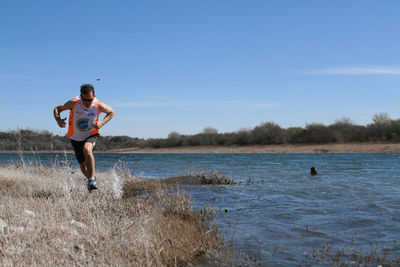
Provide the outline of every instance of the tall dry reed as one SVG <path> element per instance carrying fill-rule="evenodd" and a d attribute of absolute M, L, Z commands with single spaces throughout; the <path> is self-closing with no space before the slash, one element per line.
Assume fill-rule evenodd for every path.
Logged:
<path fill-rule="evenodd" d="M 20 165 L 0 166 L 0 266 L 52 266 L 65 265 L 72 266 L 184 266 L 198 265 L 202 263 L 220 265 L 227 264 L 231 251 L 225 247 L 217 229 L 213 228 L 210 223 L 210 217 L 205 213 L 194 211 L 190 196 L 181 189 L 172 191 L 154 181 L 143 179 L 115 169 L 105 172 L 98 173 L 99 190 L 91 195 L 87 192 L 85 179 L 79 171 L 71 168 L 66 164 L 56 164 L 52 167 Z"/>

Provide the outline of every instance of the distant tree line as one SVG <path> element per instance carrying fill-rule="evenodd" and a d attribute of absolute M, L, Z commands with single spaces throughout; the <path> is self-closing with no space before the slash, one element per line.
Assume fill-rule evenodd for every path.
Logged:
<path fill-rule="evenodd" d="M 177 132 L 171 132 L 166 139 L 146 139 L 140 146 L 157 148 L 166 147 L 193 146 L 207 145 L 212 146 L 229 146 L 236 145 L 240 146 L 253 145 L 288 144 L 317 144 L 359 142 L 400 142 L 400 120 L 392 120 L 387 113 L 378 113 L 373 116 L 373 123 L 364 126 L 355 124 L 348 118 L 343 118 L 328 126 L 321 123 L 314 123 L 308 124 L 304 127 L 290 127 L 285 129 L 273 122 L 266 122 L 259 125 L 252 129 L 242 129 L 235 132 L 225 133 L 218 133 L 217 129 L 210 127 L 204 128 L 203 132 L 195 135 L 181 135 Z"/>
<path fill-rule="evenodd" d="M 20 130 L 13 130 L 15 131 L 0 132 L 0 151 L 12 151 L 16 150 L 31 151 L 57 151 L 72 150 L 69 138 L 65 136 L 53 135 L 50 131 Z M 101 138 L 101 142 L 96 143 L 96 149 L 101 151 L 131 147 L 137 147 L 140 142 L 138 141 L 144 139 L 133 138 L 126 136 L 105 136 Z"/>
<path fill-rule="evenodd" d="M 171 132 L 167 138 L 148 139 L 134 138 L 127 136 L 106 136 L 101 138 L 101 142 L 96 143 L 96 149 L 103 151 L 115 149 L 130 148 L 159 148 L 189 146 L 229 146 L 236 145 L 240 146 L 253 145 L 286 144 L 320 144 L 335 143 L 358 142 L 400 142 L 400 120 L 392 120 L 387 113 L 376 113 L 372 119 L 372 123 L 365 126 L 355 124 L 348 118 L 343 118 L 328 126 L 321 123 L 314 123 L 308 124 L 304 127 L 290 127 L 285 129 L 273 122 L 265 122 L 251 129 L 242 129 L 235 132 L 223 133 L 218 133 L 217 129 L 210 127 L 204 128 L 203 132 L 192 135 L 182 135 L 175 131 Z M 0 150 L 7 151 L 13 150 L 36 151 L 44 150 L 53 151 L 71 150 L 69 139 L 65 136 L 54 135 L 48 131 L 20 130 L 14 131 L 0 132 Z"/>

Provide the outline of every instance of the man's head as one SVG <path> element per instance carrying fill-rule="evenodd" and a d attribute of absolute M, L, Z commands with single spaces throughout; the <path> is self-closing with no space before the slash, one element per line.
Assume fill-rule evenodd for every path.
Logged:
<path fill-rule="evenodd" d="M 81 94 L 82 95 L 86 95 L 90 93 L 91 92 L 92 92 L 94 96 L 95 94 L 93 85 L 89 84 L 83 84 L 83 86 L 82 84 L 80 88 Z"/>
<path fill-rule="evenodd" d="M 93 85 L 89 84 L 83 84 L 80 89 L 81 91 L 81 98 L 84 103 L 84 104 L 86 107 L 90 107 L 90 106 L 93 101 L 95 96 L 94 89 Z"/>

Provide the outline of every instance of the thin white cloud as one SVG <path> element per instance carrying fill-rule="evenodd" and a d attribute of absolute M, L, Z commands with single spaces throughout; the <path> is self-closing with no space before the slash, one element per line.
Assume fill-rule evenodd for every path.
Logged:
<path fill-rule="evenodd" d="M 278 103 L 271 102 L 271 103 L 254 102 L 242 101 L 229 101 L 221 103 L 220 104 L 220 105 L 215 106 L 219 109 L 241 110 L 261 109 L 275 109 L 280 107 L 281 105 Z"/>
<path fill-rule="evenodd" d="M 273 109 L 281 107 L 279 103 L 256 103 L 251 106 L 251 107 L 255 108 L 264 109 Z"/>
<path fill-rule="evenodd" d="M 400 67 L 395 67 L 375 66 L 369 66 L 365 67 L 351 67 L 333 68 L 319 69 L 315 70 L 303 71 L 303 73 L 311 75 L 400 75 Z"/>
<path fill-rule="evenodd" d="M 205 101 L 176 100 L 172 101 L 140 101 L 136 102 L 116 103 L 111 106 L 118 108 L 148 108 L 171 107 L 184 107 L 201 108 L 203 107 L 210 108 L 235 110 L 252 109 L 275 109 L 281 106 L 279 103 L 272 102 L 268 103 L 256 102 L 237 100 L 209 101 Z"/>
<path fill-rule="evenodd" d="M 32 78 L 31 76 L 27 75 L 20 74 L 6 73 L 0 73 L 0 78 L 13 79 L 27 79 Z"/>
<path fill-rule="evenodd" d="M 125 116 L 121 117 L 116 118 L 120 120 L 124 120 L 141 121 L 146 121 L 160 119 L 160 117 L 150 116 Z"/>
<path fill-rule="evenodd" d="M 166 102 L 168 101 L 163 102 L 157 101 L 141 101 L 137 102 L 133 102 L 119 103 L 112 105 L 117 108 L 128 107 L 170 107 L 182 106 L 186 105 L 182 103 Z"/>

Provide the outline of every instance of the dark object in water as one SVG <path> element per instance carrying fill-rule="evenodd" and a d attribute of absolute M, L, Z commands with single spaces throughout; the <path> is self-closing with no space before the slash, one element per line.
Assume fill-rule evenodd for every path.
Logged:
<path fill-rule="evenodd" d="M 316 175 L 317 173 L 315 166 L 311 167 L 311 175 Z"/>

